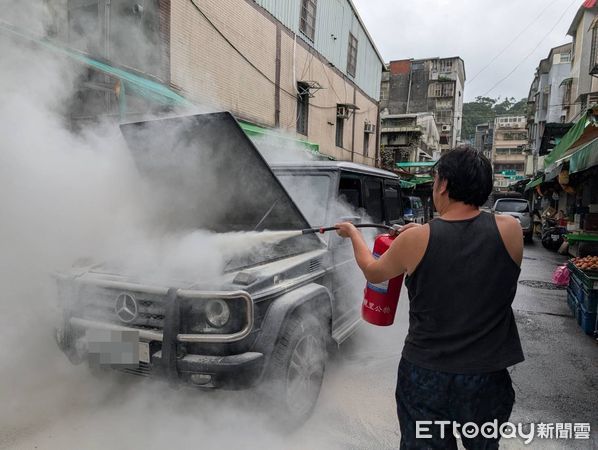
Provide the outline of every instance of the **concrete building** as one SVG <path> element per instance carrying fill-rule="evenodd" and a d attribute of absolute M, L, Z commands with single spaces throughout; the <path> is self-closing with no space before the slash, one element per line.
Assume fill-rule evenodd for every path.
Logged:
<path fill-rule="evenodd" d="M 593 75 L 598 75 L 598 23 L 596 19 L 598 15 L 598 2 L 594 0 L 587 0 L 578 10 L 569 28 L 568 33 L 573 39 L 573 47 L 570 78 L 571 76 L 570 94 L 572 106 L 569 110 L 565 122 L 574 122 L 593 104 L 598 103 L 598 79 Z"/>
<path fill-rule="evenodd" d="M 439 157 L 440 149 L 440 136 L 432 113 L 420 113 L 416 114 L 381 115 L 381 155 L 386 168 L 394 168 L 397 162 L 413 162 L 428 161 Z"/>
<path fill-rule="evenodd" d="M 492 160 L 494 175 L 494 188 L 497 190 L 508 190 L 510 184 L 525 176 L 527 157 L 525 151 L 528 141 L 528 135 L 526 129 L 526 116 L 498 116 L 494 122 L 494 135 L 492 149 Z"/>
<path fill-rule="evenodd" d="M 150 0 L 142 2 L 134 0 L 48 0 L 55 8 L 54 34 L 87 54 L 136 71 L 170 86 L 198 105 L 211 109 L 229 110 L 239 119 L 267 128 L 279 128 L 288 135 L 319 144 L 321 152 L 336 158 L 374 165 L 377 157 L 380 80 L 384 63 L 351 0 L 320 2 L 313 0 Z M 99 97 L 106 114 L 114 114 L 118 101 L 109 88 L 84 94 L 89 98 Z"/>
<path fill-rule="evenodd" d="M 487 157 L 491 159 L 492 155 L 492 151 L 494 135 L 494 122 L 489 122 L 485 123 L 476 125 L 476 128 L 473 146 L 479 152 L 483 153 Z"/>
<path fill-rule="evenodd" d="M 548 154 L 562 136 L 570 129 L 571 125 L 566 123 L 567 116 L 571 107 L 571 92 L 572 78 L 570 77 L 572 44 L 568 43 L 551 49 L 547 58 L 540 61 L 535 73 L 534 79 L 531 85 L 528 97 L 527 124 L 529 139 L 529 149 L 532 156 L 531 174 L 535 173 L 538 167 L 538 158 Z"/>
<path fill-rule="evenodd" d="M 442 151 L 456 147 L 461 140 L 464 83 L 466 78 L 463 60 L 459 57 L 446 58 L 414 59 L 391 61 L 388 65 L 388 72 L 383 74 L 382 81 L 380 106 L 382 111 L 392 115 L 397 114 L 410 114 L 424 112 L 433 112 L 440 135 L 440 142 Z"/>

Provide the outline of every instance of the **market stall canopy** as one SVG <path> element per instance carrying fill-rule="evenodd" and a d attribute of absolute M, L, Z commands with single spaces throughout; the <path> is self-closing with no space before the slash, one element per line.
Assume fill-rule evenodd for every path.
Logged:
<path fill-rule="evenodd" d="M 147 75 L 116 67 L 93 58 L 81 52 L 55 44 L 47 39 L 34 36 L 25 31 L 20 29 L 0 20 L 0 32 L 17 39 L 26 41 L 44 48 L 55 54 L 63 56 L 69 59 L 82 64 L 113 77 L 120 82 L 119 88 L 121 91 L 132 92 L 157 104 L 172 106 L 193 107 L 193 103 L 186 99 L 170 88 L 159 82 L 151 79 Z M 124 95 L 119 96 L 124 99 Z"/>
<path fill-rule="evenodd" d="M 544 180 L 544 175 L 542 175 L 535 178 L 528 182 L 528 183 L 525 187 L 524 191 L 528 191 L 528 190 L 533 188 L 541 184 Z"/>
<path fill-rule="evenodd" d="M 574 173 L 583 171 L 594 166 L 598 165 L 598 138 L 590 142 L 574 149 L 574 151 L 561 159 L 560 162 L 569 161 L 569 173 Z"/>
<path fill-rule="evenodd" d="M 544 164 L 547 169 L 551 166 L 556 164 L 556 163 L 565 153 L 568 149 L 580 139 L 589 123 L 588 117 L 584 116 L 565 134 L 559 143 L 544 159 Z"/>
<path fill-rule="evenodd" d="M 415 187 L 416 185 L 416 183 L 404 180 L 400 180 L 400 187 L 404 189 L 410 189 Z"/>
<path fill-rule="evenodd" d="M 567 123 L 546 123 L 545 128 L 543 133 L 539 150 L 539 156 L 546 155 L 554 148 L 559 144 L 563 136 L 572 128 L 573 124 Z"/>
<path fill-rule="evenodd" d="M 258 144 L 262 144 L 264 142 L 269 142 L 275 145 L 297 145 L 297 147 L 302 148 L 309 151 L 316 156 L 320 156 L 325 159 L 333 159 L 335 158 L 320 153 L 318 144 L 310 142 L 305 140 L 297 139 L 281 134 L 272 129 L 263 127 L 244 121 L 239 121 L 238 123 L 246 134 L 251 138 L 264 138 L 263 142 L 259 142 Z"/>
<path fill-rule="evenodd" d="M 399 162 L 395 164 L 398 168 L 402 168 L 423 167 L 432 167 L 438 162 L 436 161 L 424 161 L 420 162 Z"/>
<path fill-rule="evenodd" d="M 419 185 L 423 185 L 427 183 L 432 183 L 434 182 L 434 178 L 429 176 L 417 176 L 409 180 L 412 183 L 419 186 Z"/>

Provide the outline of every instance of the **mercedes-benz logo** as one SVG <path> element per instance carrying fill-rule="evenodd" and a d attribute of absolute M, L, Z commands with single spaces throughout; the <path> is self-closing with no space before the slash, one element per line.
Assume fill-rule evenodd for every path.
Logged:
<path fill-rule="evenodd" d="M 122 293 L 117 296 L 115 306 L 115 312 L 121 321 L 128 323 L 133 322 L 137 318 L 138 314 L 138 305 L 133 295 L 126 293 Z"/>

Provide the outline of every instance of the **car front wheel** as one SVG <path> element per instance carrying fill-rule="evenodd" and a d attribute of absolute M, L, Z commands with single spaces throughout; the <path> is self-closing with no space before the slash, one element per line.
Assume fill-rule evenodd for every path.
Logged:
<path fill-rule="evenodd" d="M 309 418 L 317 402 L 324 374 L 326 355 L 326 343 L 324 330 L 320 321 L 312 316 L 293 316 L 286 324 L 273 353 L 271 363 L 270 374 L 266 382 L 270 398 L 276 408 L 272 411 L 284 425 L 295 427 L 300 425 Z"/>

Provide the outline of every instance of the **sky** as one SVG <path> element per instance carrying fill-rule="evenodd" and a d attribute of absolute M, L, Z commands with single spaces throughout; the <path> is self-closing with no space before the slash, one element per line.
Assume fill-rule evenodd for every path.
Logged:
<path fill-rule="evenodd" d="M 540 60 L 546 57 L 552 47 L 571 42 L 571 37 L 567 36 L 568 29 L 583 0 L 353 0 L 355 5 L 378 49 L 386 62 L 397 59 L 459 56 L 464 60 L 467 79 L 464 92 L 466 101 L 472 101 L 478 96 L 523 98 L 527 96 L 536 68 Z M 495 87 L 498 82 L 513 71 L 511 75 Z"/>

